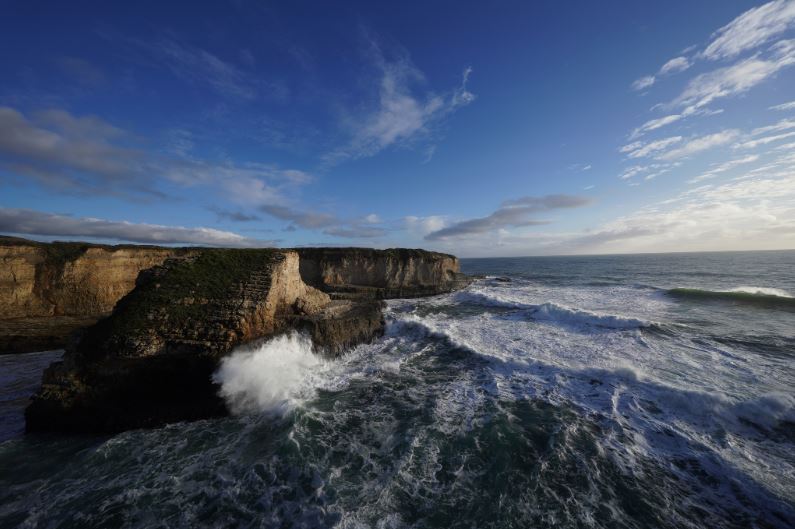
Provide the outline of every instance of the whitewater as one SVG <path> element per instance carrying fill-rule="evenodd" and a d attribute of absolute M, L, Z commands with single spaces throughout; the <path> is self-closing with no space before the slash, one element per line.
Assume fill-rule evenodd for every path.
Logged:
<path fill-rule="evenodd" d="M 786 528 L 795 525 L 795 281 L 795 252 L 464 260 L 464 270 L 480 277 L 465 290 L 437 297 L 388 301 L 385 336 L 332 360 L 316 355 L 308 338 L 294 332 L 241 348 L 224 360 L 213 378 L 234 414 L 229 417 L 102 437 L 20 436 L 19 403 L 38 368 L 58 352 L 3 358 L 0 460 L 0 527 L 557 527 Z"/>

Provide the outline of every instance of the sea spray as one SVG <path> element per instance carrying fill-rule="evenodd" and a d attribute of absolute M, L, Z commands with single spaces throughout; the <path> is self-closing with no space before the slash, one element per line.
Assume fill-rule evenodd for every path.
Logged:
<path fill-rule="evenodd" d="M 221 385 L 220 393 L 226 400 L 232 411 L 236 413 L 255 411 L 284 411 L 297 399 L 312 387 L 310 380 L 315 371 L 323 368 L 325 362 L 320 356 L 313 354 L 311 340 L 304 335 L 293 332 L 272 339 L 253 348 L 243 348 L 239 349 L 223 360 L 218 370 L 214 375 L 214 381 Z"/>

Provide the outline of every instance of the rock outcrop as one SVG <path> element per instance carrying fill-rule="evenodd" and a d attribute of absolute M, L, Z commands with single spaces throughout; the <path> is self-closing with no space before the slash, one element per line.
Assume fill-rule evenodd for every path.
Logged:
<path fill-rule="evenodd" d="M 110 313 L 118 300 L 132 290 L 139 272 L 162 263 L 168 258 L 188 254 L 193 250 L 139 246 L 108 246 L 83 243 L 52 243 L 46 244 L 9 237 L 0 237 L 0 354 L 62 348 L 73 331 L 90 325 Z"/>
<path fill-rule="evenodd" d="M 193 249 L 140 273 L 135 288 L 118 302 L 112 314 L 87 329 L 68 347 L 63 360 L 50 366 L 44 373 L 42 386 L 25 413 L 28 431 L 108 432 L 225 414 L 227 410 L 211 377 L 221 358 L 238 345 L 253 342 L 292 328 L 308 333 L 320 354 L 335 355 L 348 347 L 371 340 L 383 332 L 382 298 L 404 295 L 437 294 L 463 284 L 455 257 L 418 250 L 346 250 L 352 254 L 346 258 L 344 249 L 310 254 L 319 258 L 304 267 L 307 251 L 264 249 Z M 321 269 L 319 276 L 306 276 Z"/>
<path fill-rule="evenodd" d="M 415 249 L 397 249 L 379 250 L 363 248 L 303 248 L 295 250 L 300 254 L 300 271 L 302 279 L 308 284 L 323 291 L 332 293 L 338 297 L 370 298 L 379 299 L 420 297 L 451 291 L 467 285 L 469 281 L 460 271 L 457 258 L 452 255 Z"/>

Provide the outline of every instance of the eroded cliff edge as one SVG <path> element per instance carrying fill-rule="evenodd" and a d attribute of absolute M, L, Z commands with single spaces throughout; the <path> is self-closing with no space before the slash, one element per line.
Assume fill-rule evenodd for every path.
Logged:
<path fill-rule="evenodd" d="M 309 333 L 319 353 L 333 355 L 348 347 L 375 338 L 383 332 L 382 298 L 410 295 L 427 295 L 451 291 L 467 282 L 458 272 L 458 261 L 452 256 L 418 250 L 348 250 L 193 249 L 140 273 L 135 288 L 118 302 L 112 314 L 90 327 L 68 347 L 63 359 L 45 370 L 42 386 L 25 413 L 28 431 L 110 432 L 225 414 L 227 410 L 211 377 L 221 358 L 239 345 L 256 341 L 293 328 Z"/>
<path fill-rule="evenodd" d="M 71 333 L 94 323 L 111 312 L 117 301 L 133 289 L 136 279 L 141 271 L 163 263 L 167 258 L 189 255 L 192 249 L 124 245 L 112 246 L 83 243 L 42 243 L 9 237 L 0 237 L 0 354 L 36 351 L 63 347 Z"/>

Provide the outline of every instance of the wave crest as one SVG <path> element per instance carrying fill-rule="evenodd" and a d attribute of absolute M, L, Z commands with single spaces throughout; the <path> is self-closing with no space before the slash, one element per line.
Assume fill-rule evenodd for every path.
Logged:
<path fill-rule="evenodd" d="M 574 309 L 552 303 L 544 303 L 536 307 L 530 311 L 531 317 L 536 320 L 553 321 L 577 325 L 584 325 L 601 327 L 615 329 L 638 329 L 652 326 L 651 322 L 635 318 L 616 315 L 598 313 L 580 309 Z"/>
<path fill-rule="evenodd" d="M 620 315 L 606 314 L 568 307 L 550 302 L 539 304 L 526 304 L 479 292 L 466 291 L 458 293 L 455 298 L 458 302 L 474 304 L 489 307 L 512 309 L 525 312 L 527 316 L 535 320 L 554 322 L 579 326 L 590 326 L 614 329 L 638 329 L 652 326 L 651 322 L 644 320 Z"/>
<path fill-rule="evenodd" d="M 783 290 L 775 288 L 763 287 L 754 287 L 743 286 L 727 290 L 714 290 L 694 288 L 675 288 L 668 291 L 669 295 L 680 298 L 690 299 L 719 300 L 750 303 L 765 305 L 790 307 L 795 308 L 795 297 Z"/>

